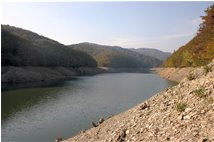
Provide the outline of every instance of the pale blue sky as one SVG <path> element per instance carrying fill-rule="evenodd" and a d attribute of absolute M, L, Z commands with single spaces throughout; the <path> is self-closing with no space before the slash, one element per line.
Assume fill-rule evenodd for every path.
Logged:
<path fill-rule="evenodd" d="M 109 45 L 116 45 L 128 48 L 142 48 L 142 47 L 159 49 L 165 51 L 173 51 L 188 42 L 196 34 L 200 21 L 201 23 L 200 16 L 204 15 L 204 10 L 214 2 L 68 2 L 60 3 L 62 2 L 48 3 L 2 3 L 2 23 L 30 30 L 58 41 L 64 44 L 73 44 L 81 42 L 90 42 Z"/>

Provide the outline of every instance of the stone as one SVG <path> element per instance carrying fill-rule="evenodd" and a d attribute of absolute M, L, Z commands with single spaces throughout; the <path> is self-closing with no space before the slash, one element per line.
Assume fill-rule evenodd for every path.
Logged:
<path fill-rule="evenodd" d="M 123 142 L 125 140 L 126 134 L 126 129 L 122 129 L 119 133 L 117 140 L 117 142 Z"/>
<path fill-rule="evenodd" d="M 178 118 L 179 120 L 183 120 L 184 115 L 183 117 L 183 115 L 179 115 Z"/>
<path fill-rule="evenodd" d="M 128 130 L 126 130 L 126 135 L 129 134 L 130 131 Z"/>
<path fill-rule="evenodd" d="M 205 110 L 200 110 L 202 111 L 199 113 L 203 114 L 207 112 Z"/>
<path fill-rule="evenodd" d="M 188 113 L 193 109 L 189 108 L 186 108 L 185 111 L 187 113 Z"/>
<path fill-rule="evenodd" d="M 184 119 L 190 119 L 191 118 L 190 115 L 187 115 L 182 118 Z"/>
<path fill-rule="evenodd" d="M 99 124 L 103 123 L 105 121 L 104 118 L 100 118 L 99 120 Z"/>
<path fill-rule="evenodd" d="M 206 138 L 202 139 L 202 142 L 206 142 L 210 141 Z"/>
<path fill-rule="evenodd" d="M 149 106 L 145 103 L 144 103 L 138 107 L 142 110 L 143 110 L 147 108 Z"/>
<path fill-rule="evenodd" d="M 63 140 L 63 138 L 61 137 L 59 137 L 55 139 L 55 142 L 59 142 Z"/>
<path fill-rule="evenodd" d="M 99 125 L 97 124 L 96 123 L 92 121 L 92 123 L 93 127 L 97 127 Z"/>

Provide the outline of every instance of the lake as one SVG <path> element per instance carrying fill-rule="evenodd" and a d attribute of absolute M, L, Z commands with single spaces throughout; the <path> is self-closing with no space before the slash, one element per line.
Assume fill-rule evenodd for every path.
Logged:
<path fill-rule="evenodd" d="M 94 76 L 79 77 L 76 79 L 62 82 L 54 86 L 20 89 L 2 92 L 2 141 L 39 142 L 53 142 L 56 137 L 68 138 L 78 133 L 80 131 L 92 127 L 91 122 L 93 121 L 97 122 L 102 117 L 108 117 L 117 114 L 134 106 L 140 103 L 167 87 L 175 85 L 175 83 L 161 78 L 157 74 L 134 73 L 113 73 L 111 74 L 102 74 Z"/>

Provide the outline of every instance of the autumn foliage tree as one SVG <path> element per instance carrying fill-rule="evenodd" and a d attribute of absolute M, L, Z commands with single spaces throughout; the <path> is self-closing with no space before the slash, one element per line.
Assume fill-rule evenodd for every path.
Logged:
<path fill-rule="evenodd" d="M 213 30 L 214 26 L 214 4 L 208 8 L 209 9 L 205 10 L 206 16 L 201 16 L 201 17 L 203 21 L 204 22 L 200 24 L 200 27 L 198 31 L 198 34 L 200 34 L 209 30 Z"/>
<path fill-rule="evenodd" d="M 206 15 L 205 16 L 201 16 L 203 22 L 199 25 L 199 29 L 197 35 L 189 42 L 185 45 L 181 47 L 176 51 L 164 62 L 164 66 L 167 67 L 179 67 L 196 66 L 200 66 L 204 65 L 208 63 L 213 59 L 214 59 L 214 4 L 205 10 Z"/>

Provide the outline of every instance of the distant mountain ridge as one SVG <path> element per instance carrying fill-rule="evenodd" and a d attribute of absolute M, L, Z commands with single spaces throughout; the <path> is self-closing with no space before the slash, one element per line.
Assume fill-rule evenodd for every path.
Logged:
<path fill-rule="evenodd" d="M 170 52 L 164 52 L 160 50 L 151 48 L 140 48 L 134 49 L 136 48 L 130 48 L 130 50 L 137 52 L 144 55 L 159 59 L 159 60 L 163 61 L 168 58 L 171 54 Z"/>
<path fill-rule="evenodd" d="M 1 52 L 2 58 L 2 66 L 41 66 L 52 67 L 56 66 L 73 67 L 96 67 L 97 65 L 106 67 L 119 68 L 149 68 L 157 66 L 161 64 L 161 61 L 155 58 L 148 56 L 143 55 L 134 51 L 117 46 L 112 46 L 102 45 L 91 43 L 83 43 L 66 46 L 58 42 L 43 36 L 37 34 L 28 30 L 7 25 L 1 25 L 2 41 L 2 48 Z"/>
<path fill-rule="evenodd" d="M 141 67 L 148 68 L 160 65 L 161 63 L 161 61 L 155 58 L 143 55 L 133 51 L 117 46 L 112 46 L 102 45 L 91 43 L 86 42 L 82 43 L 70 45 L 68 46 L 76 50 L 84 52 L 90 55 L 97 61 L 99 67 L 100 66 L 117 68 L 139 68 Z"/>
<path fill-rule="evenodd" d="M 79 67 L 96 67 L 97 64 L 95 60 L 89 55 L 83 52 L 74 50 L 58 42 L 43 36 L 41 36 L 33 32 L 19 28 L 7 25 L 1 25 L 1 32 L 2 38 L 1 36 L 2 48 L 1 46 L 2 63 L 0 63 L 4 66 L 45 66 L 49 67 L 54 66 Z"/>

